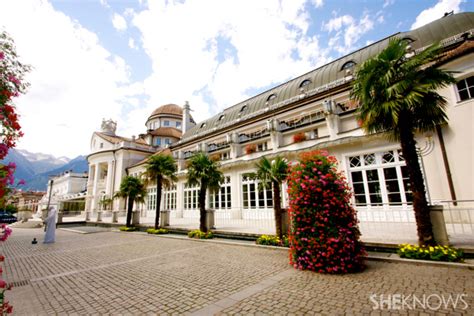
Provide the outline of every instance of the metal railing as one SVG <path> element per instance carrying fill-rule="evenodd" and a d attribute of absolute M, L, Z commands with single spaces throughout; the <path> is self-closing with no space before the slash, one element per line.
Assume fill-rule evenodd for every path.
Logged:
<path fill-rule="evenodd" d="M 465 239 L 470 242 L 474 243 L 474 200 L 447 200 L 436 202 L 436 204 L 443 206 L 443 213 L 447 231 L 450 239 L 454 238 L 458 239 L 459 238 Z"/>

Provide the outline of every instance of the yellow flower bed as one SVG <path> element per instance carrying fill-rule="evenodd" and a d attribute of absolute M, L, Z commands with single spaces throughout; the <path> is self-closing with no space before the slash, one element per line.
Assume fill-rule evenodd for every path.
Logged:
<path fill-rule="evenodd" d="M 463 251 L 454 247 L 437 245 L 438 246 L 420 246 L 407 244 L 399 245 L 398 253 L 401 258 L 415 259 L 426 260 L 441 261 L 454 262 L 463 262 Z"/>

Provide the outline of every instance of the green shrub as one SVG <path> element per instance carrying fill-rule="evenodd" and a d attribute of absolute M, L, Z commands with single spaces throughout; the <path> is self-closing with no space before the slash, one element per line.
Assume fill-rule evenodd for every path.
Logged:
<path fill-rule="evenodd" d="M 211 239 L 214 237 L 212 233 L 212 232 L 205 233 L 199 230 L 193 230 L 188 233 L 188 237 L 190 238 L 203 239 Z"/>
<path fill-rule="evenodd" d="M 130 232 L 131 231 L 136 231 L 139 229 L 136 227 L 130 227 L 123 226 L 119 227 L 119 230 L 122 231 Z"/>
<path fill-rule="evenodd" d="M 170 232 L 166 229 L 162 228 L 156 229 L 150 228 L 145 231 L 149 234 L 167 234 Z"/>
<path fill-rule="evenodd" d="M 420 246 L 407 244 L 403 244 L 399 246 L 398 253 L 401 258 L 415 259 L 426 260 L 441 261 L 454 262 L 463 262 L 463 251 L 449 246 Z"/>
<path fill-rule="evenodd" d="M 262 235 L 256 240 L 256 244 L 263 245 L 280 246 L 285 247 L 289 247 L 289 241 L 287 236 L 283 236 L 283 241 L 280 240 L 277 236 L 271 235 Z"/>

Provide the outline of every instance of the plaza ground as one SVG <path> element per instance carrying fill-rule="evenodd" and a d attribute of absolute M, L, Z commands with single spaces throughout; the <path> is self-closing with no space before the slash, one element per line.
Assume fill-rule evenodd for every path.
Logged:
<path fill-rule="evenodd" d="M 293 269 L 288 263 L 288 253 L 284 250 L 181 239 L 147 235 L 142 233 L 109 232 L 102 228 L 85 230 L 83 234 L 57 229 L 57 243 L 46 245 L 41 243 L 44 233 L 41 229 L 25 229 L 15 228 L 12 235 L 2 246 L 1 252 L 5 257 L 3 277 L 15 285 L 14 289 L 5 293 L 7 298 L 13 304 L 16 315 L 51 314 L 184 314 L 207 315 L 258 314 L 262 315 L 313 314 L 366 314 L 422 312 L 422 310 L 373 310 L 375 306 L 371 296 L 377 300 L 382 295 L 415 295 L 419 297 L 434 295 L 446 297 L 465 294 L 464 299 L 469 307 L 459 304 L 457 309 L 449 307 L 435 312 L 444 314 L 474 314 L 474 273 L 467 269 L 368 261 L 366 272 L 349 275 L 325 275 Z M 34 236 L 40 241 L 37 245 L 30 244 Z M 436 313 L 429 309 L 425 313 L 432 314 Z"/>

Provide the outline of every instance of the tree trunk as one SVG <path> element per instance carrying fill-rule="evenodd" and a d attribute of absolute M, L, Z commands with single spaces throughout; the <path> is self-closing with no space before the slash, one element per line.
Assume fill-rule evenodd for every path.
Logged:
<path fill-rule="evenodd" d="M 162 189 L 162 180 L 161 176 L 157 176 L 157 188 L 156 205 L 155 224 L 155 229 L 158 229 L 159 224 L 160 210 L 161 199 Z"/>
<path fill-rule="evenodd" d="M 278 182 L 274 181 L 272 182 L 273 188 L 273 193 L 274 213 L 276 230 L 276 234 L 281 241 L 283 240 L 282 223 L 281 208 L 281 204 L 280 187 Z"/>
<path fill-rule="evenodd" d="M 417 226 L 418 240 L 420 245 L 433 245 L 435 242 L 433 237 L 432 226 L 430 216 L 430 212 L 426 198 L 426 194 L 425 187 L 417 153 L 413 130 L 413 126 L 410 114 L 405 112 L 400 114 L 399 120 L 400 124 L 400 140 L 402 151 L 406 164 L 407 170 L 409 174 L 411 188 L 413 195 L 413 205 Z"/>
<path fill-rule="evenodd" d="M 200 229 L 201 231 L 206 233 L 208 232 L 208 228 L 206 224 L 206 203 L 205 203 L 207 187 L 205 184 L 201 183 L 201 187 L 199 191 L 198 204 L 199 204 L 200 216 Z"/>
<path fill-rule="evenodd" d="M 132 212 L 133 208 L 134 201 L 133 197 L 129 196 L 128 195 L 127 209 L 126 226 L 126 227 L 130 227 L 131 225 Z"/>

